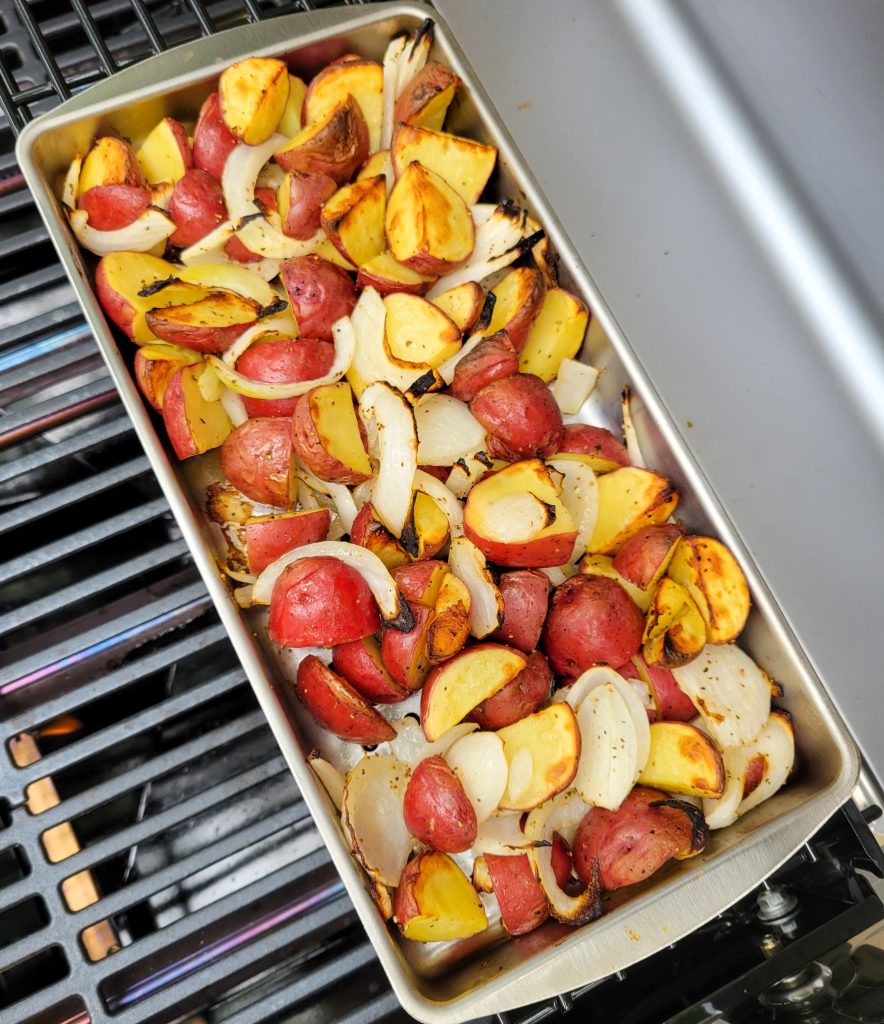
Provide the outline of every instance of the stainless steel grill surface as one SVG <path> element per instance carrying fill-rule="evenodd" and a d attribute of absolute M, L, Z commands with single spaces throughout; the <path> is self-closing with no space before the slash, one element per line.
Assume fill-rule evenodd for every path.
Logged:
<path fill-rule="evenodd" d="M 11 136 L 31 117 L 82 87 L 167 46 L 228 26 L 322 4 L 235 0 L 177 2 L 14 0 L 0 4 L 0 281 L 0 723 L 0 1022 L 24 1024 L 203 1021 L 255 1024 L 288 1021 L 368 1022 L 409 1019 L 398 1008 L 180 538 L 14 165 Z M 850 805 L 780 871 L 759 902 L 754 894 L 678 946 L 600 985 L 498 1020 L 515 1024 L 577 1016 L 653 1022 L 664 1019 L 713 1020 L 781 979 L 881 919 L 881 903 L 859 868 L 883 873 L 884 865 L 861 815 Z M 790 909 L 776 916 L 777 899 L 786 899 Z"/>

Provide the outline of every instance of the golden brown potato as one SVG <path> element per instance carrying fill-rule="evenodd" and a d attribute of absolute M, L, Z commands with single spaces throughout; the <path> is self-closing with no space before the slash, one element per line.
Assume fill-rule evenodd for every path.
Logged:
<path fill-rule="evenodd" d="M 548 382 L 556 376 L 563 358 L 575 358 L 581 347 L 589 318 L 588 309 L 579 298 L 559 288 L 553 288 L 546 291 L 541 309 L 534 322 L 520 353 L 520 372 L 533 374 Z"/>
<path fill-rule="evenodd" d="M 497 149 L 472 140 L 414 125 L 400 124 L 394 135 L 391 150 L 391 156 L 397 177 L 414 161 L 439 175 L 457 192 L 468 206 L 478 202 L 494 168 L 497 156 Z"/>
<path fill-rule="evenodd" d="M 230 132 L 248 145 L 258 145 L 267 141 L 276 130 L 285 109 L 289 92 L 289 72 L 283 61 L 272 58 L 249 57 L 226 68 L 219 78 L 219 92 L 222 116 Z"/>
<path fill-rule="evenodd" d="M 353 402 L 352 391 L 347 383 L 339 382 L 314 388 L 299 399 L 292 420 L 292 437 L 296 452 L 308 468 L 322 480 L 346 484 L 356 484 L 371 478 L 371 468 L 361 436 Z"/>
<path fill-rule="evenodd" d="M 444 292 L 433 299 L 434 304 L 444 311 L 455 322 L 462 333 L 466 334 L 472 331 L 479 319 L 485 300 L 484 293 L 480 285 L 475 282 L 466 282 Z"/>
<path fill-rule="evenodd" d="M 655 588 L 648 612 L 643 640 L 643 656 L 650 667 L 673 668 L 693 660 L 702 650 L 706 642 L 706 629 L 704 621 L 696 605 L 685 588 L 676 583 L 665 576 Z"/>
<path fill-rule="evenodd" d="M 386 245 L 384 222 L 386 203 L 386 190 L 384 176 L 377 176 L 345 185 L 327 200 L 322 208 L 320 222 L 329 238 L 338 250 L 349 262 L 358 267 L 384 252 Z"/>
<path fill-rule="evenodd" d="M 90 189 L 102 185 L 126 184 L 144 188 L 146 184 L 143 172 L 136 156 L 131 147 L 124 140 L 111 136 L 104 136 L 96 139 L 83 161 L 80 171 L 77 194 L 81 195 Z"/>
<path fill-rule="evenodd" d="M 151 310 L 146 315 L 147 326 L 157 337 L 170 343 L 188 347 L 200 352 L 215 353 L 226 350 L 245 330 L 257 323 L 259 307 L 255 301 L 243 297 L 234 292 L 218 290 L 195 302 Z"/>
<path fill-rule="evenodd" d="M 167 116 L 159 121 L 147 136 L 136 154 L 148 184 L 156 184 L 167 181 L 176 182 L 194 165 L 190 144 L 184 127 L 177 121 Z"/>
<path fill-rule="evenodd" d="M 369 286 L 373 287 L 383 296 L 401 292 L 410 294 L 423 295 L 436 280 L 433 276 L 420 274 L 398 262 L 389 251 L 384 251 L 360 265 L 357 277 L 357 285 L 360 290 Z"/>
<path fill-rule="evenodd" d="M 394 899 L 394 919 L 405 937 L 415 941 L 442 941 L 464 938 L 482 931 L 487 927 L 487 919 L 478 895 L 469 880 L 453 860 L 442 852 L 431 851 L 420 854 L 408 863 L 397 886 Z"/>
<path fill-rule="evenodd" d="M 308 125 L 275 153 L 275 159 L 284 169 L 323 173 L 335 180 L 339 185 L 349 180 L 368 155 L 369 147 L 368 129 L 360 108 L 352 96 L 347 96 L 321 120 Z"/>
<path fill-rule="evenodd" d="M 568 702 L 557 702 L 498 731 L 497 735 L 503 740 L 505 754 L 509 767 L 507 786 L 500 804 L 502 810 L 528 811 L 566 789 L 575 777 L 581 746 L 580 734 L 575 715 Z"/>
<path fill-rule="evenodd" d="M 598 477 L 599 503 L 598 517 L 588 548 L 590 553 L 615 555 L 627 540 L 645 526 L 665 522 L 673 512 L 678 502 L 678 494 L 667 479 L 652 471 L 635 467 L 624 467 Z"/>
<path fill-rule="evenodd" d="M 448 107 L 462 84 L 459 77 L 448 68 L 436 61 L 429 61 L 419 73 L 412 78 L 397 100 L 394 111 L 394 124 L 404 123 L 420 125 L 437 131 L 441 130 Z"/>
<path fill-rule="evenodd" d="M 428 300 L 413 294 L 396 293 L 387 296 L 383 301 L 386 310 L 385 331 L 385 340 L 394 359 L 436 368 L 460 349 L 461 335 L 457 327 L 449 317 Z"/>
<path fill-rule="evenodd" d="M 163 418 L 167 433 L 178 458 L 182 459 L 206 452 L 225 443 L 234 427 L 220 402 L 206 399 L 200 387 L 200 377 L 208 369 L 204 363 L 182 366 L 169 380 L 163 396 Z"/>
<path fill-rule="evenodd" d="M 440 586 L 434 607 L 434 616 L 427 631 L 426 646 L 429 659 L 434 663 L 440 663 L 457 654 L 464 646 L 469 636 L 471 601 L 469 592 L 465 584 L 451 572 L 445 574 Z"/>
<path fill-rule="evenodd" d="M 510 343 L 517 353 L 523 349 L 533 325 L 543 309 L 546 288 L 539 271 L 523 266 L 509 272 L 492 290 L 496 300 L 490 322 L 485 332 L 488 336 L 504 330 Z"/>
<path fill-rule="evenodd" d="M 365 120 L 369 136 L 369 151 L 373 153 L 380 147 L 381 126 L 383 107 L 383 66 L 376 61 L 356 59 L 342 63 L 336 63 L 326 66 L 311 82 L 304 101 L 304 123 L 309 125 L 322 120 L 341 102 L 352 96 L 356 102 Z"/>
<path fill-rule="evenodd" d="M 413 162 L 404 169 L 393 188 L 387 205 L 386 230 L 391 253 L 398 261 L 423 274 L 441 275 L 463 265 L 472 253 L 475 240 L 475 229 L 470 211 L 460 196 L 441 177 Z"/>
<path fill-rule="evenodd" d="M 706 624 L 707 639 L 713 644 L 731 643 L 743 629 L 750 609 L 750 598 L 747 581 L 737 561 L 726 546 L 713 538 L 698 536 L 689 536 L 681 539 L 671 560 L 667 572 L 670 578 L 683 586 L 696 604 Z"/>
<path fill-rule="evenodd" d="M 650 725 L 651 742 L 650 753 L 639 778 L 640 784 L 658 788 L 668 792 L 700 797 L 719 798 L 725 789 L 726 777 L 722 756 L 712 739 L 704 732 L 685 722 L 657 722 Z"/>

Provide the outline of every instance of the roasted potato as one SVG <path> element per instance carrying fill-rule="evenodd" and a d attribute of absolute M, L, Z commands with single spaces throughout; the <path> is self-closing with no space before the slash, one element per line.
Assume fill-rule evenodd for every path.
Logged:
<path fill-rule="evenodd" d="M 186 248 L 196 243 L 226 220 L 226 209 L 220 183 L 202 168 L 191 168 L 176 183 L 168 204 L 168 212 L 177 226 L 169 240 L 170 244 L 179 248 Z"/>
<path fill-rule="evenodd" d="M 505 753 L 509 768 L 507 786 L 500 804 L 501 810 L 528 811 L 568 788 L 576 774 L 581 748 L 581 737 L 574 711 L 566 702 L 556 702 L 499 730 L 496 734 L 503 740 Z"/>
<path fill-rule="evenodd" d="M 245 524 L 244 533 L 248 571 L 256 576 L 283 554 L 303 545 L 318 542 L 326 539 L 332 515 L 328 509 L 315 509 L 252 517 Z"/>
<path fill-rule="evenodd" d="M 136 350 L 133 366 L 136 381 L 140 390 L 151 406 L 158 412 L 162 411 L 165 392 L 172 377 L 181 367 L 200 362 L 200 356 L 188 349 L 180 349 L 174 346 L 166 346 L 168 350 L 168 358 L 146 358 L 144 348 Z"/>
<path fill-rule="evenodd" d="M 367 636 L 358 640 L 335 646 L 333 653 L 333 668 L 355 689 L 371 703 L 397 703 L 408 697 L 411 691 L 399 685 L 392 677 L 383 664 L 380 644 L 374 636 Z"/>
<path fill-rule="evenodd" d="M 173 118 L 165 117 L 158 122 L 146 137 L 136 155 L 147 182 L 152 185 L 167 182 L 177 183 L 193 165 L 193 155 L 186 131 L 183 125 Z"/>
<path fill-rule="evenodd" d="M 481 901 L 469 880 L 453 860 L 442 852 L 430 851 L 420 854 L 408 863 L 402 874 L 394 896 L 394 919 L 405 938 L 417 941 L 443 941 L 464 938 L 484 930 L 488 923 Z"/>
<path fill-rule="evenodd" d="M 203 363 L 183 366 L 174 373 L 168 382 L 163 398 L 163 420 L 169 439 L 178 458 L 182 459 L 197 455 L 225 444 L 234 426 L 220 402 L 206 399 L 200 387 L 200 378 L 207 368 Z"/>
<path fill-rule="evenodd" d="M 292 438 L 295 450 L 306 466 L 322 480 L 353 485 L 371 478 L 372 472 L 360 431 L 350 387 L 345 381 L 314 388 L 298 400 L 292 419 Z"/>
<path fill-rule="evenodd" d="M 427 651 L 427 633 L 434 614 L 431 610 L 420 604 L 410 605 L 415 625 L 409 632 L 402 632 L 389 629 L 384 631 L 381 642 L 381 652 L 384 667 L 396 683 L 410 691 L 418 690 L 423 684 L 432 666 Z"/>
<path fill-rule="evenodd" d="M 336 181 L 321 172 L 302 172 L 293 170 L 287 172 L 283 181 L 276 192 L 277 209 L 281 219 L 283 232 L 290 237 L 300 240 L 306 240 L 314 236 L 321 226 L 322 205 L 337 191 Z"/>
<path fill-rule="evenodd" d="M 357 267 L 382 254 L 386 248 L 384 221 L 386 205 L 386 187 L 383 175 L 360 180 L 343 186 L 326 201 L 321 210 L 320 223 L 334 246 L 350 263 Z"/>
<path fill-rule="evenodd" d="M 552 456 L 559 448 L 563 433 L 562 415 L 547 386 L 536 376 L 519 373 L 492 382 L 482 389 L 470 402 L 471 412 L 489 432 L 488 455 L 510 461 Z"/>
<path fill-rule="evenodd" d="M 667 570 L 669 577 L 684 587 L 697 606 L 706 624 L 707 639 L 714 644 L 730 643 L 740 634 L 746 622 L 750 608 L 750 598 L 747 581 L 737 561 L 726 546 L 714 538 L 698 536 L 682 537 L 677 547 Z"/>
<path fill-rule="evenodd" d="M 268 382 L 289 382 L 313 380 L 326 374 L 332 365 L 334 357 L 334 347 L 328 342 L 310 338 L 302 338 L 295 340 L 284 338 L 271 338 L 253 343 L 236 362 L 236 369 L 253 380 Z M 249 417 L 287 417 L 293 414 L 299 399 L 257 399 L 243 396 L 243 403 Z"/>
<path fill-rule="evenodd" d="M 449 572 L 443 578 L 433 610 L 434 614 L 429 626 L 426 639 L 426 650 L 429 659 L 433 664 L 437 664 L 453 656 L 463 648 L 469 638 L 471 622 L 471 598 L 468 588 L 457 576 Z"/>
<path fill-rule="evenodd" d="M 408 554 L 402 545 L 387 529 L 377 516 L 371 502 L 366 502 L 359 511 L 353 522 L 350 533 L 350 542 L 368 549 L 378 556 L 387 568 L 392 571 L 405 566 L 409 561 Z"/>
<path fill-rule="evenodd" d="M 125 184 L 96 185 L 80 195 L 77 201 L 78 207 L 87 212 L 89 225 L 97 230 L 115 230 L 128 226 L 144 213 L 153 200 L 150 190 L 137 186 Z"/>
<path fill-rule="evenodd" d="M 433 302 L 454 321 L 460 331 L 464 334 L 471 332 L 478 322 L 484 306 L 485 296 L 481 286 L 475 282 L 467 282 L 449 289 L 434 298 Z"/>
<path fill-rule="evenodd" d="M 226 124 L 222 115 L 219 92 L 214 92 L 205 100 L 199 114 L 193 137 L 193 160 L 195 166 L 207 172 L 220 183 L 224 166 L 230 152 L 238 145 L 239 141 Z"/>
<path fill-rule="evenodd" d="M 436 61 L 428 61 L 424 68 L 411 79 L 398 98 L 394 110 L 394 124 L 406 123 L 418 125 L 438 131 L 441 130 L 448 107 L 462 84 L 460 78 L 448 68 Z"/>
<path fill-rule="evenodd" d="M 310 255 L 286 260 L 280 266 L 280 277 L 286 290 L 301 336 L 332 342 L 332 325 L 342 317 L 350 315 L 356 303 L 356 291 L 352 280 L 345 271 L 319 256 Z"/>
<path fill-rule="evenodd" d="M 291 429 L 288 420 L 279 418 L 259 418 L 247 420 L 230 433 L 221 450 L 221 467 L 228 480 L 239 490 L 254 501 L 285 509 L 290 508 L 294 503 L 293 460 Z"/>
<path fill-rule="evenodd" d="M 392 164 L 398 177 L 412 162 L 416 162 L 440 176 L 456 191 L 468 206 L 478 202 L 494 168 L 497 156 L 495 147 L 457 136 L 414 125 L 400 124 L 394 134 L 391 149 Z"/>
<path fill-rule="evenodd" d="M 652 589 L 664 574 L 678 542 L 684 531 L 680 525 L 671 522 L 652 525 L 640 530 L 627 541 L 613 559 L 613 567 L 625 579 L 641 590 Z"/>
<path fill-rule="evenodd" d="M 665 477 L 650 470 L 629 466 L 601 475 L 598 479 L 599 503 L 598 516 L 588 549 L 590 553 L 615 555 L 629 538 L 646 526 L 665 522 L 675 510 L 678 502 L 678 493 Z"/>
<path fill-rule="evenodd" d="M 498 585 L 504 604 L 504 620 L 494 637 L 529 654 L 535 650 L 539 641 L 548 608 L 549 580 L 544 573 L 531 569 L 520 569 L 502 573 Z"/>
<path fill-rule="evenodd" d="M 352 742 L 367 745 L 380 743 L 395 738 L 395 730 L 372 706 L 343 679 L 330 669 L 314 655 L 308 655 L 299 664 L 296 679 L 296 692 L 302 703 L 319 723 L 339 738 Z"/>
<path fill-rule="evenodd" d="M 411 603 L 421 604 L 431 609 L 435 608 L 438 595 L 442 584 L 449 571 L 448 565 L 442 561 L 424 560 L 393 569 L 392 575 L 402 595 Z"/>
<path fill-rule="evenodd" d="M 284 62 L 273 58 L 250 57 L 226 67 L 219 78 L 219 92 L 221 111 L 226 125 L 233 135 L 249 145 L 258 145 L 267 141 L 276 131 L 286 106 L 289 90 L 289 73 Z"/>
<path fill-rule="evenodd" d="M 304 123 L 309 125 L 321 121 L 341 102 L 352 96 L 355 100 L 367 126 L 369 141 L 369 152 L 373 153 L 380 148 L 381 126 L 383 110 L 383 66 L 376 61 L 357 59 L 330 64 L 315 76 L 308 87 L 303 104 Z"/>
<path fill-rule="evenodd" d="M 433 276 L 421 274 L 399 263 L 390 252 L 385 250 L 359 266 L 357 277 L 357 286 L 360 290 L 372 286 L 383 296 L 399 293 L 422 295 L 431 287 L 435 280 Z"/>
<path fill-rule="evenodd" d="M 213 353 L 225 351 L 245 331 L 257 323 L 260 309 L 257 303 L 234 292 L 218 290 L 194 302 L 161 307 L 147 312 L 145 319 L 148 327 L 157 337 L 170 343 L 190 348 L 200 352 Z"/>
<path fill-rule="evenodd" d="M 722 756 L 714 742 L 706 733 L 686 722 L 657 722 L 650 725 L 651 743 L 649 757 L 639 777 L 640 784 L 675 793 L 713 799 L 720 797 L 724 791 L 726 776 Z"/>
<path fill-rule="evenodd" d="M 556 377 L 563 358 L 575 358 L 582 345 L 589 317 L 588 309 L 579 298 L 560 288 L 550 288 L 545 293 L 541 307 L 520 350 L 520 372 L 533 374 L 547 382 Z"/>
<path fill-rule="evenodd" d="M 114 185 L 122 184 L 143 188 L 147 185 L 143 172 L 134 152 L 127 142 L 114 136 L 101 136 L 94 141 L 81 165 L 76 194 L 80 196 L 97 186 Z"/>
<path fill-rule="evenodd" d="M 582 424 L 569 424 L 564 427 L 562 441 L 556 458 L 584 458 L 595 473 L 599 474 L 630 465 L 629 457 L 625 446 L 606 428 Z"/>
<path fill-rule="evenodd" d="M 510 935 L 522 935 L 540 926 L 549 917 L 549 908 L 545 894 L 535 876 L 527 854 L 508 856 L 485 854 L 485 860 L 493 891 L 499 906 L 504 927 Z"/>
<path fill-rule="evenodd" d="M 449 392 L 459 400 L 469 403 L 486 387 L 496 381 L 518 374 L 518 357 L 505 331 L 500 331 L 482 340 L 457 363 Z"/>
<path fill-rule="evenodd" d="M 308 125 L 275 154 L 275 159 L 284 169 L 322 173 L 330 177 L 340 186 L 349 180 L 367 157 L 369 152 L 369 137 L 366 121 L 356 101 L 349 94 L 321 119 Z"/>
<path fill-rule="evenodd" d="M 469 849 L 475 841 L 477 830 L 476 814 L 458 777 L 441 757 L 430 757 L 420 762 L 414 770 L 406 788 L 403 805 L 406 825 L 411 833 L 421 842 L 430 847 L 446 853 L 456 853 Z"/>
<path fill-rule="evenodd" d="M 496 300 L 486 334 L 491 335 L 503 330 L 516 353 L 521 353 L 529 334 L 543 307 L 546 288 L 542 275 L 533 268 L 522 267 L 510 271 L 492 290 Z"/>
<path fill-rule="evenodd" d="M 476 722 L 481 729 L 498 730 L 538 711 L 549 699 L 552 686 L 552 675 L 546 658 L 539 650 L 529 655 L 524 669 L 503 687 L 476 707 L 467 717 L 469 721 Z"/>

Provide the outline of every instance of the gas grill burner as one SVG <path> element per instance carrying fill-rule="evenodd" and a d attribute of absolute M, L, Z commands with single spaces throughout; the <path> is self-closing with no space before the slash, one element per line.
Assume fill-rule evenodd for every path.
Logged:
<path fill-rule="evenodd" d="M 139 0 L 0 0 L 0 278 L 0 722 L 0 1024 L 127 1024 L 405 1021 L 229 645 L 116 395 L 13 161 L 13 135 L 28 119 L 84 86 L 156 51 L 237 24 L 325 4 L 279 0 L 143 2 Z M 525 1010 L 498 1014 L 500 1024 L 592 1019 L 631 1022 L 794 1019 L 883 1021 L 882 906 L 870 880 L 884 873 L 884 860 L 860 812 L 850 803 L 764 887 L 668 950 L 603 983 Z"/>

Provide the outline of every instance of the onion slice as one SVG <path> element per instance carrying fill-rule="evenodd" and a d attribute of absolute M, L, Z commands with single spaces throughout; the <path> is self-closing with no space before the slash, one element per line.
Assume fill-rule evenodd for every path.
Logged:
<path fill-rule="evenodd" d="M 250 419 L 241 396 L 225 387 L 224 387 L 220 396 L 220 402 L 232 423 L 235 428 Z"/>
<path fill-rule="evenodd" d="M 549 459 L 546 464 L 562 474 L 561 499 L 577 528 L 577 536 L 572 553 L 571 560 L 575 562 L 580 559 L 587 549 L 597 520 L 599 508 L 599 494 L 596 476 L 593 470 L 586 464 L 575 460 L 559 459 Z"/>
<path fill-rule="evenodd" d="M 392 140 L 394 107 L 399 94 L 397 88 L 400 64 L 406 45 L 406 37 L 398 36 L 390 41 L 385 52 L 383 60 L 383 99 L 381 136 L 380 145 L 381 149 L 389 149 Z"/>
<path fill-rule="evenodd" d="M 391 723 L 397 734 L 393 740 L 379 746 L 378 752 L 387 752 L 399 760 L 413 767 L 427 758 L 438 756 L 445 756 L 450 747 L 462 738 L 478 730 L 478 724 L 464 722 L 454 725 L 435 741 L 431 742 L 427 741 L 420 724 L 415 718 L 407 716 Z"/>
<path fill-rule="evenodd" d="M 500 593 L 488 569 L 485 557 L 472 541 L 465 537 L 460 537 L 452 540 L 448 560 L 449 568 L 466 586 L 470 594 L 471 602 L 471 634 L 479 640 L 495 631 L 502 624 L 503 610 L 503 603 Z"/>
<path fill-rule="evenodd" d="M 344 317 L 332 326 L 335 348 L 335 356 L 329 371 L 321 377 L 306 381 L 284 382 L 266 382 L 254 380 L 237 371 L 216 355 L 208 355 L 207 359 L 224 385 L 232 391 L 252 398 L 263 399 L 286 399 L 302 395 L 316 387 L 338 381 L 348 370 L 352 362 L 356 341 L 349 318 Z"/>
<path fill-rule="evenodd" d="M 458 498 L 465 498 L 473 487 L 488 471 L 492 463 L 483 448 L 454 462 L 445 484 L 447 488 Z"/>
<path fill-rule="evenodd" d="M 550 389 L 562 413 L 567 415 L 578 413 L 596 386 L 599 375 L 599 370 L 585 363 L 567 357 L 562 360 L 555 380 Z"/>
<path fill-rule="evenodd" d="M 622 428 L 627 451 L 631 465 L 640 468 L 646 468 L 647 464 L 642 454 L 635 429 L 630 409 L 631 393 L 631 388 L 627 385 L 623 390 L 621 398 Z"/>
<path fill-rule="evenodd" d="M 340 541 L 323 541 L 301 546 L 284 554 L 262 571 L 253 587 L 253 604 L 269 605 L 275 583 L 287 566 L 301 559 L 311 557 L 330 557 L 338 559 L 359 572 L 369 587 L 379 607 L 382 616 L 388 627 L 405 632 L 413 627 L 413 618 L 407 603 L 400 593 L 390 573 L 379 557 L 366 548 Z"/>
<path fill-rule="evenodd" d="M 486 441 L 486 430 L 473 415 L 467 404 L 447 394 L 429 394 L 418 400 L 414 407 L 414 414 L 418 435 L 418 461 L 421 466 L 452 466 L 461 458 L 484 448 Z"/>
<path fill-rule="evenodd" d="M 574 784 L 583 800 L 595 806 L 616 810 L 632 789 L 638 774 L 637 767 L 638 741 L 633 717 L 623 696 L 612 683 L 606 682 L 594 688 L 581 703 L 577 716 L 581 739 L 581 753 Z"/>
<path fill-rule="evenodd" d="M 80 155 L 74 157 L 70 164 L 62 182 L 61 197 L 62 204 L 70 210 L 75 210 L 79 187 L 79 180 L 83 159 Z"/>
<path fill-rule="evenodd" d="M 312 490 L 331 498 L 334 503 L 339 518 L 344 528 L 344 532 L 349 534 L 358 511 L 350 490 L 343 484 L 324 481 L 317 477 L 298 459 L 298 475 Z"/>
<path fill-rule="evenodd" d="M 338 811 L 342 811 L 344 790 L 346 781 L 344 775 L 329 762 L 323 759 L 315 749 L 307 756 L 307 762 L 318 778 Z"/>
<path fill-rule="evenodd" d="M 751 658 L 735 645 L 713 645 L 707 644 L 697 657 L 687 664 L 672 670 L 679 687 L 684 691 L 703 717 L 705 729 L 722 749 L 743 746 L 756 740 L 764 727 L 770 713 L 771 694 L 768 679 Z"/>
<path fill-rule="evenodd" d="M 290 317 L 283 313 L 272 315 L 262 319 L 256 324 L 244 331 L 222 355 L 223 360 L 230 368 L 235 368 L 237 361 L 249 348 L 266 334 L 275 332 L 288 333 L 290 326 Z"/>
<path fill-rule="evenodd" d="M 234 234 L 233 224 L 228 220 L 219 225 L 194 244 L 182 251 L 179 256 L 181 263 L 187 266 L 203 263 L 222 263 L 226 261 L 225 247 L 227 242 Z"/>
<path fill-rule="evenodd" d="M 372 493 L 372 505 L 379 519 L 396 538 L 400 537 L 410 516 L 414 477 L 417 470 L 417 435 L 413 413 L 407 401 L 385 382 L 375 382 L 363 391 L 359 401 L 359 413 L 368 433 L 370 453 L 377 458 L 379 465 Z"/>
<path fill-rule="evenodd" d="M 508 769 L 503 742 L 495 732 L 475 732 L 458 739 L 448 750 L 444 758 L 460 780 L 466 794 L 474 808 L 479 823 L 487 820 L 497 809 L 507 787 Z"/>
<path fill-rule="evenodd" d="M 571 846 L 580 823 L 589 809 L 573 789 L 543 803 L 529 814 L 525 824 L 525 837 L 532 845 L 529 855 L 539 882 L 547 897 L 552 915 L 558 920 L 573 925 L 580 925 L 595 919 L 602 914 L 601 892 L 598 884 L 589 886 L 577 895 L 571 895 L 559 887 L 552 864 L 552 843 L 554 834 L 558 834 Z"/>
<path fill-rule="evenodd" d="M 483 331 L 479 331 L 471 335 L 468 339 L 455 354 L 439 365 L 438 372 L 448 386 L 452 383 L 455 375 L 456 367 L 464 357 L 470 354 L 487 335 Z"/>
<path fill-rule="evenodd" d="M 78 241 L 84 248 L 98 256 L 103 256 L 117 251 L 146 252 L 173 234 L 175 230 L 175 224 L 165 212 L 148 207 L 130 225 L 114 230 L 98 230 L 88 224 L 88 211 L 76 209 L 69 211 L 68 217 L 73 232 Z"/>
<path fill-rule="evenodd" d="M 403 801 L 408 772 L 405 764 L 388 755 L 369 755 L 361 759 L 348 774 L 342 798 L 342 825 L 357 858 L 375 882 L 396 886 L 416 842 L 409 832 L 404 822 Z"/>
<path fill-rule="evenodd" d="M 471 851 L 479 854 L 518 855 L 527 851 L 530 842 L 520 828 L 521 812 L 500 812 L 478 823 L 477 836 Z"/>
<path fill-rule="evenodd" d="M 450 533 L 452 539 L 463 536 L 463 510 L 458 500 L 446 486 L 434 476 L 418 468 L 414 477 L 414 489 L 425 494 L 435 502 L 446 516 L 448 520 Z"/>

